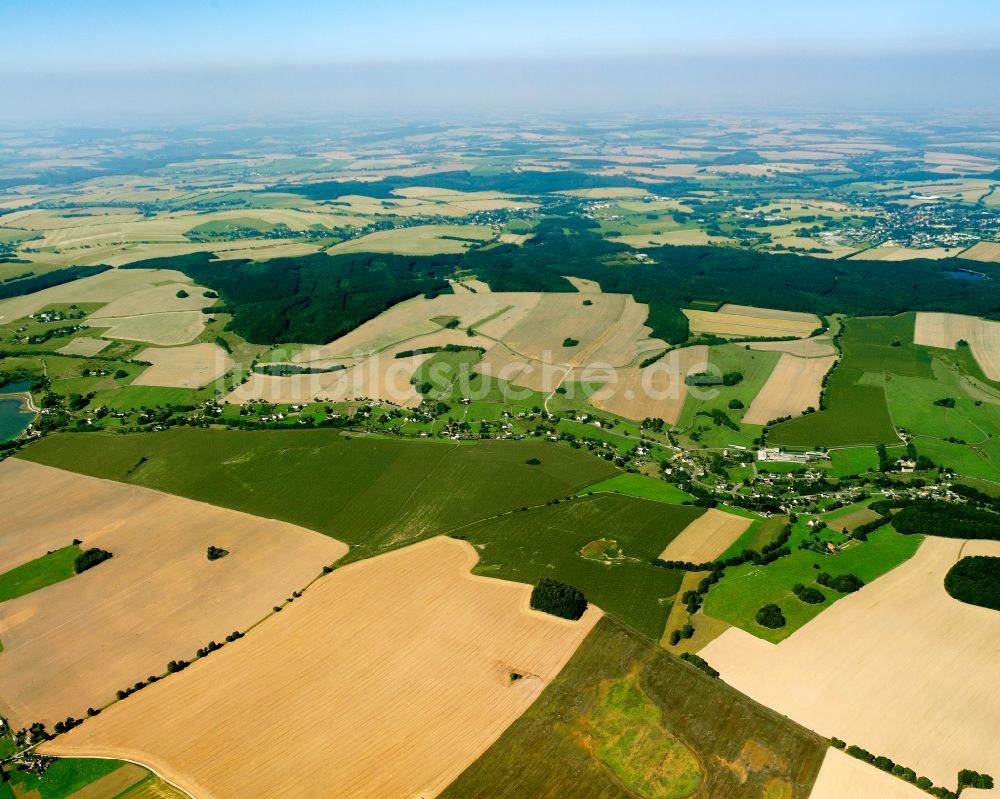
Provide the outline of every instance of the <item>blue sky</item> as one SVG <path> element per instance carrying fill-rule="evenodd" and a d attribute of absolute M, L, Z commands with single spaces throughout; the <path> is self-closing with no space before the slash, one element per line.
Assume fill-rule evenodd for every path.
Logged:
<path fill-rule="evenodd" d="M 0 68 L 4 77 L 4 108 L 11 123 L 132 121 L 140 116 L 190 120 L 398 113 L 403 115 L 607 112 L 669 113 L 676 110 L 829 110 L 841 113 L 886 109 L 1000 108 L 1000 0 L 684 0 L 510 0 L 488 3 L 477 0 L 352 0 L 344 2 L 285 0 L 0 0 Z"/>
<path fill-rule="evenodd" d="M 913 53 L 996 49 L 1000 40 L 1000 3 L 995 0 L 840 0 L 831 3 L 806 0 L 627 1 L 549 0 L 494 2 L 439 0 L 354 0 L 350 2 L 325 2 L 242 0 L 86 0 L 0 0 L 0 27 L 5 33 L 0 63 L 8 73 L 251 65 L 277 65 L 511 59 L 607 58 L 684 55 Z"/>

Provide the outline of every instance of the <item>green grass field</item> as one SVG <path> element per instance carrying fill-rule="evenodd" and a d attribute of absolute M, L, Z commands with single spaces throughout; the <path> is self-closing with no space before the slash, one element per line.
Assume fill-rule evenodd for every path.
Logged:
<path fill-rule="evenodd" d="M 130 482 L 234 509 L 299 524 L 343 540 L 353 547 L 347 559 L 359 559 L 524 506 L 544 505 L 549 500 L 572 495 L 582 487 L 614 475 L 617 469 L 594 456 L 552 443 L 537 441 L 489 441 L 462 443 L 348 436 L 332 430 L 302 430 L 249 432 L 176 428 L 158 433 L 126 435 L 62 434 L 44 438 L 19 454 L 26 459 L 100 477 Z M 539 466 L 525 463 L 537 457 Z"/>
<path fill-rule="evenodd" d="M 843 356 L 828 382 L 825 410 L 797 418 L 774 426 L 768 435 L 768 444 L 796 448 L 840 447 L 858 444 L 898 443 L 884 388 L 886 376 L 933 378 L 931 357 L 925 349 L 913 345 L 914 314 L 910 313 L 892 317 L 855 318 L 848 321 L 840 343 Z"/>
<path fill-rule="evenodd" d="M 863 475 L 870 469 L 878 467 L 878 458 L 874 447 L 853 447 L 851 448 L 839 449 L 830 451 L 831 465 L 830 474 L 835 477 L 842 477 L 850 475 Z"/>
<path fill-rule="evenodd" d="M 652 566 L 650 562 L 689 523 L 705 512 L 701 507 L 671 505 L 616 494 L 604 493 L 501 516 L 459 530 L 480 550 L 480 562 L 475 572 L 532 584 L 545 575 L 578 587 L 591 602 L 654 641 L 661 637 L 671 605 L 670 601 L 680 585 L 681 573 Z"/>
<path fill-rule="evenodd" d="M 442 799 L 523 799 L 527 797 L 572 797 L 576 799 L 675 799 L 692 795 L 733 799 L 807 799 L 827 748 L 825 740 L 744 696 L 720 681 L 709 677 L 609 618 L 601 620 L 554 682 L 529 709 L 440 795 Z"/>
<path fill-rule="evenodd" d="M 40 799 L 65 799 L 86 786 L 121 767 L 124 763 L 118 760 L 65 758 L 59 758 L 53 762 L 41 777 L 14 769 L 11 773 L 11 784 L 16 790 L 18 796 L 24 796 L 32 791 L 37 791 Z"/>
<path fill-rule="evenodd" d="M 853 573 L 867 583 L 888 572 L 913 555 L 922 540 L 921 536 L 904 536 L 887 527 L 882 528 L 871 534 L 867 543 L 853 543 L 837 554 L 829 555 L 796 548 L 807 534 L 806 517 L 800 517 L 789 543 L 793 553 L 766 566 L 745 565 L 727 569 L 724 578 L 710 590 L 704 605 L 706 614 L 741 628 L 763 639 L 776 643 L 787 637 L 844 595 L 815 583 L 816 576 L 821 570 L 833 575 Z M 773 602 L 781 608 L 787 623 L 783 628 L 769 629 L 756 624 L 755 617 L 759 607 Z M 797 582 L 816 588 L 827 597 L 823 603 L 812 605 L 804 603 L 793 594 L 792 588 Z M 847 536 L 831 535 L 837 540 L 843 540 Z"/>
<path fill-rule="evenodd" d="M 707 412 L 716 409 L 726 412 L 734 422 L 740 423 L 743 416 L 770 376 L 782 353 L 747 350 L 745 345 L 727 344 L 709 347 L 708 362 L 722 373 L 739 372 L 743 375 L 743 380 L 735 386 L 722 386 L 689 390 L 678 425 L 690 438 L 691 433 L 697 433 L 697 438 L 692 440 L 696 446 L 709 447 L 726 447 L 732 445 L 750 446 L 753 439 L 760 434 L 761 426 L 740 424 L 740 431 L 714 424 L 708 417 L 697 415 L 699 411 Z M 744 404 L 744 409 L 735 410 L 728 408 L 729 402 L 735 398 Z"/>
<path fill-rule="evenodd" d="M 0 575 L 0 602 L 16 598 L 69 578 L 74 575 L 74 560 L 82 551 L 78 545 L 69 545 L 16 567 Z"/>
<path fill-rule="evenodd" d="M 581 496 L 592 493 L 611 492 L 671 504 L 679 504 L 693 500 L 693 496 L 685 492 L 675 485 L 662 480 L 637 474 L 625 473 L 586 487 L 578 492 Z"/>

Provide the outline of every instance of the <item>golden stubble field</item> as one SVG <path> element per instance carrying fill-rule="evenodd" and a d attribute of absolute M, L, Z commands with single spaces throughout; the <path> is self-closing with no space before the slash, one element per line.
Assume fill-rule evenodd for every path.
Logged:
<path fill-rule="evenodd" d="M 133 381 L 132 385 L 138 385 L 195 388 L 203 387 L 226 374 L 234 365 L 233 358 L 215 343 L 200 343 L 187 346 L 168 348 L 146 348 L 135 359 L 142 361 L 149 361 L 152 365 L 148 367 Z"/>
<path fill-rule="evenodd" d="M 476 370 L 484 375 L 538 391 L 553 392 L 570 369 L 590 370 L 637 383 L 633 392 L 629 382 L 618 401 L 626 409 L 635 404 L 640 419 L 644 400 L 624 399 L 624 394 L 639 392 L 639 370 L 632 365 L 648 353 L 665 349 L 664 341 L 650 338 L 650 329 L 645 323 L 649 308 L 626 295 L 601 293 L 596 283 L 586 282 L 587 293 L 463 292 L 404 301 L 336 340 L 324 345 L 304 347 L 291 357 L 294 364 L 316 368 L 346 367 L 338 372 L 277 377 L 256 374 L 226 397 L 227 402 L 241 402 L 258 398 L 286 402 L 370 397 L 409 407 L 420 404 L 421 398 L 409 380 L 428 354 L 395 359 L 397 353 L 451 344 L 485 350 Z M 449 320 L 457 327 L 443 327 Z"/>
<path fill-rule="evenodd" d="M 845 597 L 776 646 L 733 627 L 703 649 L 700 654 L 720 672 L 723 680 L 764 704 L 823 735 L 837 737 L 915 769 L 938 784 L 953 785 L 958 769 L 969 768 L 993 774 L 1000 772 L 1000 694 L 993 689 L 997 674 L 997 642 L 1000 638 L 1000 613 L 962 603 L 948 596 L 942 584 L 946 572 L 962 556 L 978 554 L 1000 555 L 1000 543 L 927 537 L 914 557 L 873 583 Z"/>
<path fill-rule="evenodd" d="M 83 548 L 98 547 L 112 552 L 114 557 L 79 575 L 18 598 L 0 604 L 0 708 L 16 728 L 39 720 L 50 724 L 71 715 L 82 718 L 88 706 L 99 707 L 114 699 L 115 693 L 153 674 L 163 674 L 168 661 L 191 658 L 199 647 L 253 624 L 345 553 L 348 547 L 332 538 L 286 523 L 260 518 L 139 487 L 84 476 L 15 459 L 0 463 L 0 500 L 5 511 L 0 522 L 0 554 L 6 570 L 81 538 Z M 211 544 L 229 550 L 229 556 L 208 562 L 205 551 Z"/>
<path fill-rule="evenodd" d="M 765 424 L 771 420 L 786 416 L 798 416 L 809 407 L 818 408 L 823 378 L 837 360 L 836 355 L 814 358 L 803 358 L 785 353 L 781 357 L 764 386 L 751 403 L 743 419 L 746 424 Z"/>
<path fill-rule="evenodd" d="M 517 719 L 552 681 L 602 614 L 592 606 L 580 621 L 569 622 L 528 609 L 529 586 L 469 574 L 479 557 L 468 543 L 439 537 L 337 570 L 241 640 L 115 706 L 42 748 L 53 755 L 121 757 L 144 764 L 200 799 L 243 799 L 250 796 L 432 797 L 439 793 Z"/>
<path fill-rule="evenodd" d="M 990 321 L 971 316 L 950 313 L 918 312 L 916 316 L 914 336 L 914 344 L 949 349 L 955 349 L 959 340 L 966 341 L 973 355 L 986 377 L 995 381 L 1000 380 L 1000 322 Z"/>
<path fill-rule="evenodd" d="M 711 508 L 690 524 L 668 544 L 659 557 L 664 560 L 677 560 L 702 563 L 712 560 L 720 555 L 747 530 L 752 523 L 753 519 Z"/>
<path fill-rule="evenodd" d="M 725 304 L 716 312 L 699 310 L 683 309 L 683 312 L 688 318 L 692 332 L 712 334 L 731 337 L 779 337 L 792 336 L 804 338 L 821 326 L 820 320 L 813 314 L 786 311 L 731 304 Z"/>

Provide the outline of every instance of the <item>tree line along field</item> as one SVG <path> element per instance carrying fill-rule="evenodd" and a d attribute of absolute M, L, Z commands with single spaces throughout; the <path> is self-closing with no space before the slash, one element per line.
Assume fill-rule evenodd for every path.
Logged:
<path fill-rule="evenodd" d="M 331 430 L 300 430 L 243 432 L 174 428 L 155 434 L 101 436 L 99 447 L 93 434 L 64 434 L 45 438 L 21 453 L 29 460 L 100 477 L 129 482 L 261 516 L 280 519 L 328 534 L 351 545 L 347 560 L 358 559 L 432 535 L 447 532 L 501 513 L 572 495 L 581 488 L 616 474 L 615 468 L 603 460 L 570 449 L 536 441 L 441 442 L 346 436 Z"/>
<path fill-rule="evenodd" d="M 518 799 L 529 796 L 571 796 L 583 799 L 613 799 L 640 796 L 656 799 L 779 797 L 797 799 L 808 797 L 822 761 L 827 742 L 800 726 L 752 701 L 639 636 L 611 618 L 604 617 L 543 695 L 440 795 L 444 799 Z"/>

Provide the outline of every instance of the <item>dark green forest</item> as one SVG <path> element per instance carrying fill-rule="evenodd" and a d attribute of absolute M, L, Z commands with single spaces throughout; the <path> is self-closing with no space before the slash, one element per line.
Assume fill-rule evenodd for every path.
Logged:
<path fill-rule="evenodd" d="M 135 262 L 129 268 L 174 268 L 221 295 L 225 311 L 235 314 L 229 328 L 251 341 L 264 344 L 281 342 L 326 343 L 402 300 L 419 294 L 448 291 L 445 277 L 461 270 L 478 275 L 496 291 L 574 291 L 562 275 L 568 274 L 598 281 L 606 292 L 631 294 L 650 307 L 649 323 L 655 335 L 675 344 L 687 340 L 690 330 L 681 308 L 694 300 L 731 302 L 823 314 L 892 315 L 907 310 L 949 311 L 997 318 L 1000 314 L 1000 280 L 962 281 L 945 274 L 955 267 L 953 261 L 860 262 L 823 260 L 799 255 L 778 255 L 711 246 L 663 247 L 646 250 L 654 263 L 635 262 L 628 247 L 605 240 L 586 230 L 588 220 L 550 217 L 536 226 L 535 237 L 522 246 L 508 245 L 451 255 L 407 256 L 362 253 L 334 256 L 321 254 L 259 262 L 214 260 L 210 253 Z M 983 270 L 1000 277 L 1000 268 L 983 264 Z"/>

